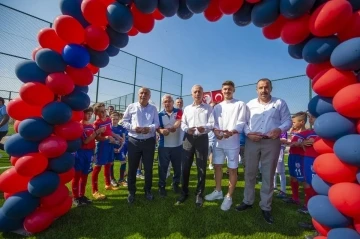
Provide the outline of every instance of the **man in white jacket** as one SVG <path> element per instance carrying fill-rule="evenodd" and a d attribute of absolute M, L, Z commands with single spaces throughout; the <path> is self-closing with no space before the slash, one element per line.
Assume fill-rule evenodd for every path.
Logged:
<path fill-rule="evenodd" d="M 236 186 L 237 180 L 237 170 L 239 161 L 240 141 L 240 133 L 242 133 L 245 124 L 246 114 L 246 105 L 244 102 L 234 99 L 233 95 L 235 91 L 235 84 L 231 81 L 225 81 L 222 85 L 222 93 L 224 96 L 224 101 L 215 106 L 213 111 L 214 125 L 214 132 L 217 139 L 217 142 L 213 151 L 213 162 L 215 170 L 215 177 L 216 187 L 213 192 L 205 197 L 206 200 L 211 201 L 224 199 L 220 209 L 226 211 L 230 209 L 232 204 L 232 195 Z M 224 197 L 221 189 L 222 171 L 222 166 L 225 160 L 227 157 L 227 167 L 228 165 L 230 183 L 228 192 L 225 198 Z"/>

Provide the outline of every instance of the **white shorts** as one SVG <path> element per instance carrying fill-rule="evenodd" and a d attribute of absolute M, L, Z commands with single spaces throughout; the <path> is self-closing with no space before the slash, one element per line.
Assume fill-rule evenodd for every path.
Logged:
<path fill-rule="evenodd" d="M 216 142 L 209 142 L 208 153 L 208 158 L 212 152 L 213 154 L 214 147 L 215 149 Z"/>
<path fill-rule="evenodd" d="M 234 169 L 238 168 L 239 158 L 240 147 L 233 149 L 224 149 L 216 147 L 214 147 L 213 150 L 213 162 L 214 166 L 216 164 L 220 165 L 225 163 L 225 157 L 227 160 L 227 164 L 228 168 Z"/>
<path fill-rule="evenodd" d="M 285 173 L 284 155 L 284 148 L 281 148 L 279 156 L 277 165 L 276 169 L 276 173 Z"/>

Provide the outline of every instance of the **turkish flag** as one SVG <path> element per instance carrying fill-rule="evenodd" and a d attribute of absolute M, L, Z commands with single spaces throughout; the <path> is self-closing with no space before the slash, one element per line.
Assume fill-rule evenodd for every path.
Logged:
<path fill-rule="evenodd" d="M 203 97 L 203 103 L 210 104 L 212 101 L 212 96 L 211 92 L 204 92 Z"/>
<path fill-rule="evenodd" d="M 223 101 L 224 99 L 224 97 L 221 91 L 222 90 L 218 90 L 214 91 L 211 91 L 212 101 L 213 102 L 219 103 Z"/>

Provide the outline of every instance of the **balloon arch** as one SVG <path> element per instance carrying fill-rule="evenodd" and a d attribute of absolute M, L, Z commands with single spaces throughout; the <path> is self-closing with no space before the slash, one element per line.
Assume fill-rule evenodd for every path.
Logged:
<path fill-rule="evenodd" d="M 261 28 L 264 36 L 269 39 L 280 39 L 288 45 L 288 52 L 294 59 L 303 59 L 309 63 L 306 72 L 312 82 L 313 90 L 318 94 L 309 102 L 309 111 L 318 118 L 315 123 L 315 131 L 322 138 L 313 145 L 319 154 L 314 163 L 314 169 L 317 174 L 313 180 L 313 186 L 318 195 L 311 199 L 308 206 L 315 227 L 321 234 L 330 238 L 359 238 L 360 228 L 360 176 L 358 172 L 360 165 L 360 74 L 356 75 L 360 69 L 360 1 L 354 0 L 171 0 L 61 0 L 60 5 L 62 15 L 56 18 L 52 27 L 41 29 L 38 35 L 39 47 L 34 50 L 32 56 L 33 60 L 24 61 L 17 65 L 16 72 L 18 79 L 24 83 L 20 90 L 20 97 L 8 102 L 8 114 L 16 120 L 15 125 L 16 134 L 10 137 L 5 144 L 5 150 L 10 156 L 13 167 L 4 172 L 0 177 L 0 191 L 3 191 L 6 200 L 0 211 L 0 231 L 10 231 L 22 228 L 31 233 L 37 233 L 49 227 L 55 219 L 67 213 L 72 205 L 72 199 L 65 184 L 72 180 L 74 173 L 74 158 L 72 154 L 80 147 L 82 130 L 79 122 L 83 117 L 82 111 L 89 106 L 88 85 L 92 82 L 94 74 L 109 63 L 109 58 L 118 54 L 119 50 L 127 45 L 130 36 L 135 36 L 139 33 L 148 33 L 153 29 L 155 22 L 176 15 L 184 20 L 191 18 L 195 14 L 203 13 L 206 19 L 211 22 L 217 21 L 224 15 L 232 15 L 235 23 L 239 26 L 245 26 L 251 23 Z"/>

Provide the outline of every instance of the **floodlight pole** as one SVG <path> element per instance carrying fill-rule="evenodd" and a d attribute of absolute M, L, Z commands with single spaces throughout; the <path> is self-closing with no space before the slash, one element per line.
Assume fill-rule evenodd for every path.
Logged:
<path fill-rule="evenodd" d="M 132 103 L 136 102 L 135 101 L 135 96 L 136 84 L 137 70 L 137 59 L 138 59 L 136 56 L 135 61 L 135 66 L 134 79 L 133 92 Z"/>

